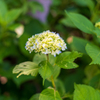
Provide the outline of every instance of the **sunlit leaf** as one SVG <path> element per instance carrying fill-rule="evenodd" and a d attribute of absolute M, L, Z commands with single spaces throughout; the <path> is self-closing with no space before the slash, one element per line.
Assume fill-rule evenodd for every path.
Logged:
<path fill-rule="evenodd" d="M 97 90 L 96 90 L 93 88 L 89 86 L 85 85 L 75 85 L 74 98 L 73 100 L 100 100 L 100 92 Z"/>
<path fill-rule="evenodd" d="M 42 76 L 43 80 L 43 85 L 45 80 L 45 79 L 49 78 L 52 74 L 53 72 L 53 68 L 51 64 L 47 61 L 43 61 L 38 65 L 40 66 L 39 70 L 39 74 Z"/>
<path fill-rule="evenodd" d="M 92 61 L 90 64 L 100 64 L 100 47 L 99 49 L 96 45 L 92 45 L 88 44 L 86 46 L 86 50 L 89 56 L 91 57 Z"/>
<path fill-rule="evenodd" d="M 77 57 L 81 57 L 82 55 L 82 53 L 78 53 L 77 51 L 72 51 L 74 52 L 65 52 L 60 54 L 57 58 L 55 64 L 56 62 L 56 65 L 62 68 L 67 69 L 77 68 L 79 66 L 77 64 L 73 62 Z"/>
<path fill-rule="evenodd" d="M 58 92 L 59 91 L 57 91 L 52 88 L 48 88 L 48 89 L 43 90 L 40 95 L 39 100 L 62 100 Z"/>
<path fill-rule="evenodd" d="M 13 73 L 19 73 L 19 76 L 18 74 L 17 78 L 21 75 L 23 74 L 26 75 L 32 74 L 30 75 L 35 76 L 38 74 L 38 70 L 39 68 L 37 64 L 33 62 L 28 61 L 26 62 L 20 63 L 20 64 L 15 66 L 14 70 L 13 68 Z"/>

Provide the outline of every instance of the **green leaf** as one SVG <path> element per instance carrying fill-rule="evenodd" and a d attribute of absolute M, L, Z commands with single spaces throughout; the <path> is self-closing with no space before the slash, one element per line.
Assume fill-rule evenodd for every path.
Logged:
<path fill-rule="evenodd" d="M 21 13 L 21 9 L 14 9 L 12 10 L 8 12 L 7 11 L 6 17 L 6 21 L 5 19 L 6 24 L 8 24 L 12 22 L 18 18 Z"/>
<path fill-rule="evenodd" d="M 7 12 L 7 7 L 4 1 L 2 0 L 0 0 L 0 23 L 3 24 L 5 23 L 3 23 L 5 20 L 5 16 Z"/>
<path fill-rule="evenodd" d="M 54 79 L 56 79 L 60 73 L 61 68 L 56 65 L 54 65 L 56 57 L 52 56 L 54 55 L 49 55 L 49 61 L 50 63 L 53 67 L 52 72 L 53 70 L 52 74 Z M 38 64 L 43 61 L 47 59 L 45 54 L 38 54 L 40 53 L 36 54 L 35 55 L 33 59 L 33 63 L 34 62 Z M 51 80 L 50 77 L 49 80 Z"/>
<path fill-rule="evenodd" d="M 87 54 L 85 48 L 86 44 L 89 43 L 90 45 L 90 42 L 84 39 L 76 37 L 73 37 L 72 43 L 70 45 L 71 49 L 74 50 Z"/>
<path fill-rule="evenodd" d="M 57 91 L 52 88 L 48 88 L 48 89 L 43 90 L 40 95 L 39 100 L 62 100 L 58 92 L 59 91 Z"/>
<path fill-rule="evenodd" d="M 97 90 L 96 90 L 93 88 L 89 86 L 85 85 L 75 85 L 74 98 L 73 100 L 100 100 L 100 92 Z"/>
<path fill-rule="evenodd" d="M 93 31 L 94 27 L 92 23 L 91 24 L 91 20 L 90 22 L 87 18 L 80 14 L 72 13 L 66 12 L 67 15 L 71 20 L 77 28 L 86 33 L 93 34 Z"/>
<path fill-rule="evenodd" d="M 40 93 L 39 95 L 39 93 L 34 95 L 29 99 L 32 100 L 39 100 Z"/>
<path fill-rule="evenodd" d="M 43 79 L 43 85 L 45 80 L 45 79 L 49 78 L 52 74 L 53 72 L 53 68 L 51 64 L 47 61 L 43 61 L 38 65 L 40 66 L 39 71 L 39 73 Z"/>
<path fill-rule="evenodd" d="M 34 62 L 38 64 L 43 61 L 46 60 L 46 55 L 44 54 L 38 54 L 40 53 L 36 54 L 35 55 L 33 59 Z"/>
<path fill-rule="evenodd" d="M 86 47 L 87 54 L 91 57 L 92 61 L 90 64 L 100 64 L 100 48 L 99 48 L 95 45 L 93 45 L 87 44 Z"/>
<path fill-rule="evenodd" d="M 76 68 L 79 66 L 73 62 L 77 57 L 81 57 L 82 55 L 82 53 L 78 53 L 77 51 L 72 51 L 74 52 L 65 52 L 60 54 L 57 58 L 55 64 L 60 67 L 65 69 L 69 69 Z"/>
<path fill-rule="evenodd" d="M 19 76 L 18 74 L 17 78 L 21 75 L 23 74 L 26 75 L 32 74 L 30 75 L 35 76 L 38 74 L 38 70 L 39 68 L 37 64 L 33 62 L 28 61 L 26 62 L 20 63 L 20 64 L 15 66 L 14 70 L 13 68 L 13 73 L 19 73 Z"/>

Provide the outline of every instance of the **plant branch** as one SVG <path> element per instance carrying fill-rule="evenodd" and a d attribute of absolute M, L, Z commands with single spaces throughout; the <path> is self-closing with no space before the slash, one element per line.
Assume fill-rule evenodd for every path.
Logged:
<path fill-rule="evenodd" d="M 56 91 L 56 87 L 54 81 L 53 74 L 51 77 L 51 81 L 54 88 Z M 49 63 L 49 55 L 47 53 L 46 57 L 47 55 L 47 60 Z"/>

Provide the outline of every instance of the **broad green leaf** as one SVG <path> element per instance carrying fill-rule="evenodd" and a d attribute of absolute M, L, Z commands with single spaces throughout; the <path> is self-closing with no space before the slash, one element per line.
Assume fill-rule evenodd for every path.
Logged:
<path fill-rule="evenodd" d="M 5 23 L 3 23 L 5 20 L 5 16 L 7 12 L 7 7 L 4 1 L 2 0 L 0 0 L 0 23 L 3 24 Z"/>
<path fill-rule="evenodd" d="M 51 64 L 47 61 L 43 61 L 38 65 L 40 66 L 39 71 L 39 73 L 43 79 L 43 85 L 45 80 L 45 79 L 49 78 L 52 74 L 53 72 L 53 68 Z"/>
<path fill-rule="evenodd" d="M 49 61 L 52 66 L 53 66 L 52 71 L 53 78 L 56 79 L 60 73 L 61 68 L 56 65 L 54 65 L 56 57 L 52 56 L 54 55 L 49 55 Z M 33 62 L 37 63 L 38 64 L 43 61 L 47 59 L 45 54 L 35 54 L 34 59 L 33 57 Z M 47 78 L 50 80 L 51 80 L 51 78 Z"/>
<path fill-rule="evenodd" d="M 99 48 L 95 45 L 93 45 L 87 44 L 86 47 L 87 54 L 91 57 L 92 61 L 90 64 L 100 64 L 100 48 Z"/>
<path fill-rule="evenodd" d="M 77 51 L 72 51 L 74 52 L 65 52 L 60 54 L 56 59 L 56 60 L 55 64 L 60 67 L 65 69 L 69 69 L 76 68 L 79 66 L 73 62 L 77 57 L 81 57 L 82 55 L 82 53 L 78 53 Z"/>
<path fill-rule="evenodd" d="M 34 95 L 28 100 L 39 100 L 40 93 L 39 95 L 39 93 Z"/>
<path fill-rule="evenodd" d="M 23 74 L 26 75 L 32 74 L 30 75 L 35 76 L 38 74 L 38 70 L 39 68 L 37 64 L 33 62 L 28 61 L 26 62 L 20 63 L 20 64 L 15 66 L 14 70 L 13 68 L 13 73 L 19 73 L 19 76 L 18 74 L 17 78 L 21 75 Z"/>
<path fill-rule="evenodd" d="M 93 34 L 93 31 L 94 27 L 91 21 L 90 22 L 87 18 L 80 14 L 72 13 L 66 12 L 67 15 L 71 20 L 77 28 L 86 33 Z"/>
<path fill-rule="evenodd" d="M 96 90 L 93 88 L 89 86 L 85 85 L 75 85 L 74 98 L 73 100 L 100 100 L 100 92 L 97 90 Z"/>
<path fill-rule="evenodd" d="M 40 95 L 39 100 L 62 100 L 58 92 L 59 91 L 57 91 L 52 88 L 48 88 L 44 90 L 43 90 Z"/>
<path fill-rule="evenodd" d="M 74 50 L 81 52 L 85 54 L 87 54 L 85 48 L 86 44 L 89 43 L 90 45 L 90 42 L 84 39 L 76 37 L 71 38 L 73 39 L 71 44 L 70 45 L 71 49 Z"/>
<path fill-rule="evenodd" d="M 7 11 L 6 17 L 6 21 L 5 19 L 6 24 L 8 24 L 12 22 L 18 18 L 21 13 L 21 9 L 14 9 L 12 10 L 8 12 Z"/>

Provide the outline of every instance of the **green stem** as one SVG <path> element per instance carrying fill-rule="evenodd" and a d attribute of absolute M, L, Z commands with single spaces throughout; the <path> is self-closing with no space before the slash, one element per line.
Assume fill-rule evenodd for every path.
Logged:
<path fill-rule="evenodd" d="M 51 81 L 54 88 L 56 91 L 56 86 L 55 85 L 53 76 L 51 76 Z"/>
<path fill-rule="evenodd" d="M 47 57 L 47 61 L 49 62 L 49 55 L 47 54 L 46 53 Z"/>
<path fill-rule="evenodd" d="M 55 84 L 54 81 L 53 74 L 51 77 L 51 81 L 54 88 L 56 90 Z M 46 57 L 47 55 L 47 60 L 49 63 L 49 55 L 47 53 Z"/>

